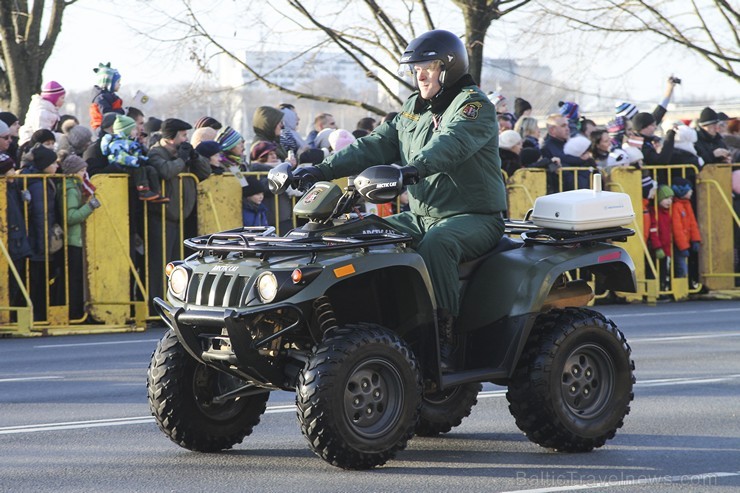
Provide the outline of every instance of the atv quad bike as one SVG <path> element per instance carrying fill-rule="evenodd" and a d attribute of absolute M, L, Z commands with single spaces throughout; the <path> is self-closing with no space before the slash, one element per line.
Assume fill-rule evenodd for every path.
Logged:
<path fill-rule="evenodd" d="M 310 220 L 282 237 L 274 236 L 274 228 L 242 228 L 185 240 L 185 244 L 197 253 L 168 265 L 167 301 L 155 297 L 158 313 L 170 329 L 155 349 L 148 371 L 148 394 L 151 410 L 160 429 L 176 443 L 193 451 L 215 452 L 241 443 L 259 422 L 272 390 L 295 390 L 298 421 L 312 451 L 328 462 L 344 469 L 369 469 L 391 460 L 415 434 L 427 436 L 448 432 L 469 415 L 484 381 L 508 387 L 509 409 L 525 436 L 541 446 L 568 452 L 590 451 L 613 437 L 629 411 L 634 380 L 630 346 L 612 321 L 584 307 L 594 295 L 587 281 L 571 279 L 571 270 L 595 275 L 609 290 L 635 291 L 634 265 L 626 252 L 608 240 L 623 240 L 634 232 L 620 227 L 585 231 L 546 230 L 529 221 L 507 222 L 507 232 L 522 239 L 503 238 L 494 249 L 482 257 L 459 266 L 462 308 L 457 323 L 459 360 L 455 372 L 441 372 L 433 290 L 425 263 L 411 247 L 411 239 L 378 216 L 357 213 L 357 201 L 388 202 L 402 192 L 403 180 L 397 167 L 376 165 L 351 180 L 344 191 L 332 182 L 315 182 L 296 204 L 294 213 Z M 270 188 L 278 194 L 298 184 L 288 166 L 279 165 L 269 175 Z"/>

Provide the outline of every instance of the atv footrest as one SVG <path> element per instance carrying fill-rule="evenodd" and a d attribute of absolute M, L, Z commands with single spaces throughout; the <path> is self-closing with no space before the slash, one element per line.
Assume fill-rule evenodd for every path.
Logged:
<path fill-rule="evenodd" d="M 482 369 L 468 370 L 451 373 L 446 373 L 442 374 L 441 384 L 441 388 L 444 389 L 453 387 L 468 383 L 485 381 L 489 381 L 506 378 L 509 376 L 507 371 L 505 369 L 493 368 L 480 368 Z"/>

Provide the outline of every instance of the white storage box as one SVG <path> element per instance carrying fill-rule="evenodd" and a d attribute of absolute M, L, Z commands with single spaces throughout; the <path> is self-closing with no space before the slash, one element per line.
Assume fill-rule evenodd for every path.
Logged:
<path fill-rule="evenodd" d="M 601 190 L 600 174 L 594 174 L 594 190 L 583 189 L 558 193 L 536 198 L 531 219 L 535 225 L 544 228 L 573 231 L 581 231 L 603 229 L 623 226 L 631 223 L 635 217 L 629 194 L 604 191 Z"/>

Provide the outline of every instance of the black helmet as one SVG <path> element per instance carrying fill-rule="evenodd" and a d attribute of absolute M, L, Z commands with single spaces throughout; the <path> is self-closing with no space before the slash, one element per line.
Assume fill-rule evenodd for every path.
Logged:
<path fill-rule="evenodd" d="M 467 50 L 459 37 L 448 31 L 442 30 L 433 30 L 425 33 L 411 41 L 401 57 L 400 62 L 402 68 L 401 72 L 413 74 L 413 63 L 435 60 L 442 61 L 442 73 L 440 79 L 441 87 L 448 87 L 453 85 L 464 75 L 468 72 L 469 64 Z M 405 70 L 406 65 L 409 70 Z"/>

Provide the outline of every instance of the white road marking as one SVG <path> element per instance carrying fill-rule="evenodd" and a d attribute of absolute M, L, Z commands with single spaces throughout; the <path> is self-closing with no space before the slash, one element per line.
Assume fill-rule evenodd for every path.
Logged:
<path fill-rule="evenodd" d="M 592 489 L 602 489 L 611 487 L 624 486 L 654 484 L 669 484 L 673 483 L 683 485 L 701 485 L 702 481 L 713 480 L 720 478 L 740 476 L 740 472 L 710 472 L 701 474 L 674 476 L 662 476 L 646 477 L 643 475 L 638 476 L 634 479 L 630 479 L 614 481 L 607 481 L 566 486 L 537 488 L 533 489 L 519 490 L 512 490 L 504 493 L 546 493 L 568 491 L 576 491 Z M 605 477 L 613 476 L 617 476 L 612 474 Z"/>
<path fill-rule="evenodd" d="M 159 341 L 159 339 L 137 339 L 139 340 L 117 341 L 85 343 L 56 344 L 41 345 L 33 346 L 33 348 L 38 349 L 63 348 L 77 347 L 94 346 L 116 345 L 123 344 L 146 343 L 155 343 Z"/>
<path fill-rule="evenodd" d="M 721 377 L 687 378 L 675 378 L 657 379 L 641 381 L 637 382 L 636 386 L 645 387 L 667 386 L 692 384 L 703 383 L 719 383 L 739 379 L 740 375 L 737 374 L 733 375 L 729 375 Z"/>
<path fill-rule="evenodd" d="M 10 382 L 33 381 L 53 380 L 58 379 L 63 379 L 63 376 L 39 376 L 37 377 L 22 377 L 6 378 L 0 379 L 0 383 Z"/>
<path fill-rule="evenodd" d="M 740 308 L 726 308 L 722 309 L 702 310 L 687 310 L 683 311 L 661 312 L 646 311 L 642 312 L 618 314 L 610 314 L 604 313 L 604 315 L 610 318 L 628 318 L 637 317 L 658 316 L 662 317 L 675 316 L 684 316 L 690 314 L 695 314 L 722 313 L 735 312 L 740 311 Z"/>
<path fill-rule="evenodd" d="M 662 342 L 677 341 L 701 339 L 713 339 L 717 338 L 740 337 L 740 332 L 734 332 L 730 333 L 724 333 L 702 334 L 694 335 L 676 336 L 654 337 L 647 338 L 631 337 L 627 341 L 631 343 L 640 342 Z"/>

